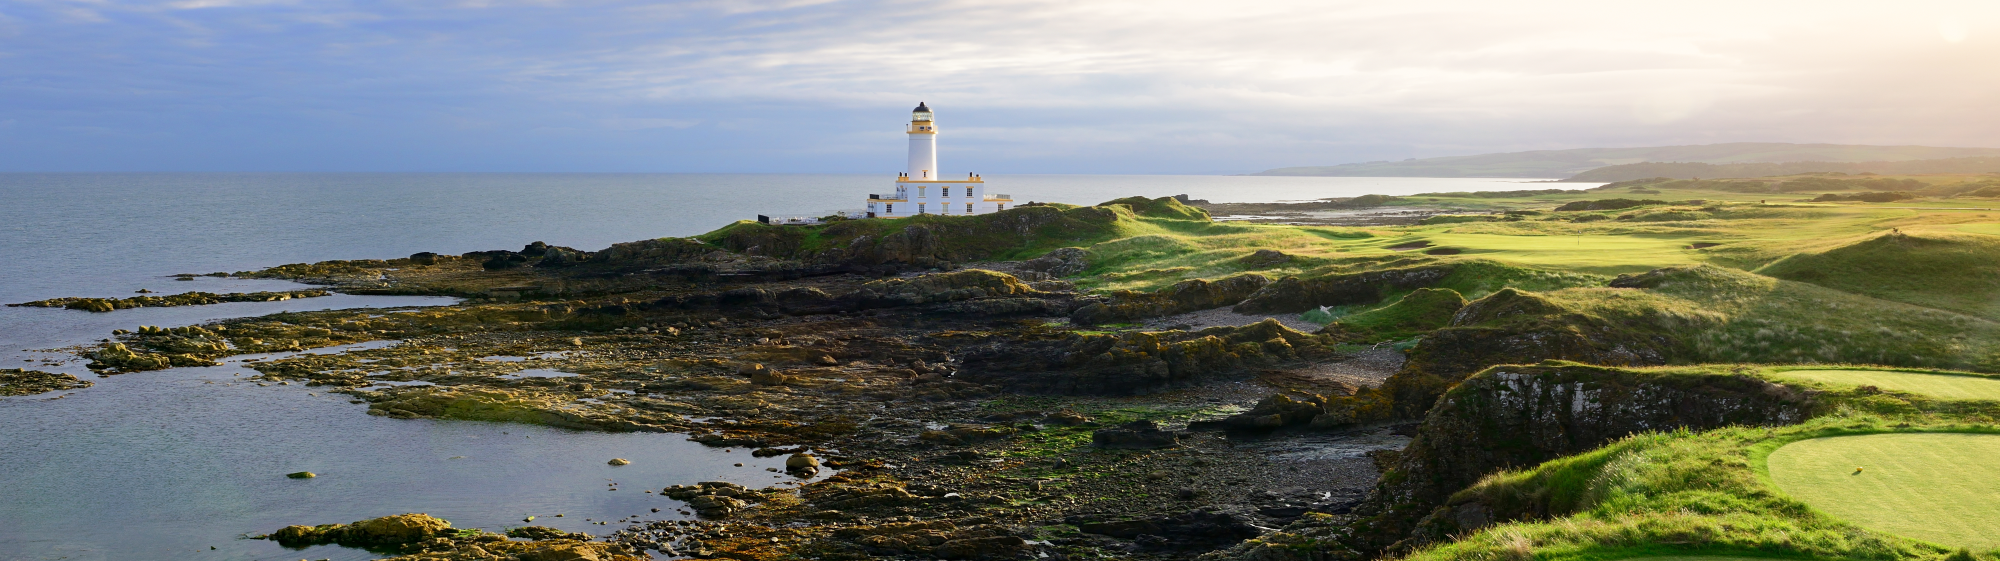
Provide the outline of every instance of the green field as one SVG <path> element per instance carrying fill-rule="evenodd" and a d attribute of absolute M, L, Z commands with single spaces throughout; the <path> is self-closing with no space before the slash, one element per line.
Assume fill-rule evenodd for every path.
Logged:
<path fill-rule="evenodd" d="M 1949 546 L 1984 550 L 2000 548 L 2000 461 L 2000 435 L 1938 433 L 1916 434 L 1903 433 L 1810 439 L 1783 446 L 1768 456 L 1769 475 L 1781 490 L 1817 509 L 1866 528 Z"/>
<path fill-rule="evenodd" d="M 1968 224 L 1957 226 L 1955 230 L 1971 233 L 1994 235 L 2000 235 L 2000 224 L 1990 223 L 1982 223 L 1980 224 Z"/>
<path fill-rule="evenodd" d="M 1773 373 L 1776 377 L 1847 386 L 1874 386 L 1885 390 L 1927 395 L 1947 399 L 1971 399 L 2000 400 L 2000 380 L 1984 376 L 1943 374 L 1874 370 L 1792 370 Z"/>

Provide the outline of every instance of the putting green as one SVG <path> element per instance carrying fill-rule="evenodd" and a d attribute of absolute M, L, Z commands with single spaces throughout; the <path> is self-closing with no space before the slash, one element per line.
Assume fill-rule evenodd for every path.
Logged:
<path fill-rule="evenodd" d="M 1773 373 L 1777 377 L 1832 384 L 1862 386 L 1873 386 L 1886 390 L 1925 395 L 1949 399 L 1971 399 L 2000 400 L 2000 379 L 1968 375 L 1956 375 L 1868 370 L 1793 370 Z"/>
<path fill-rule="evenodd" d="M 1822 438 L 1802 441 L 1783 446 L 1769 456 L 1769 474 L 1781 490 L 1815 508 L 1865 528 L 1949 546 L 1980 550 L 2000 547 L 2000 461 L 2000 435 L 1925 433 L 1905 433 Z"/>

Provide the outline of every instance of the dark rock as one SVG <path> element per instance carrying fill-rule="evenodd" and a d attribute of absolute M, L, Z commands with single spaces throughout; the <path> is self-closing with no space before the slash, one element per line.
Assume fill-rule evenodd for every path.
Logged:
<path fill-rule="evenodd" d="M 1142 534 L 1158 534 L 1162 531 L 1159 525 L 1150 520 L 1131 520 L 1127 521 L 1101 522 L 1086 523 L 1077 525 L 1080 532 L 1103 535 L 1126 539 L 1133 539 Z"/>
<path fill-rule="evenodd" d="M 1162 430 L 1153 421 L 1135 421 L 1116 428 L 1094 431 L 1092 437 L 1093 445 L 1102 448 L 1141 449 L 1155 449 L 1179 446 L 1178 433 Z"/>
<path fill-rule="evenodd" d="M 1034 334 L 999 334 L 965 348 L 959 377 L 973 382 L 994 384 L 1014 391 L 1069 394 L 1126 395 L 1146 393 L 1238 375 L 1254 368 L 1333 356 L 1329 338 L 1293 331 L 1272 319 L 1241 327 L 1215 327 L 1193 332 L 1127 332 L 1115 334 L 1064 334 L 1050 338 Z"/>
<path fill-rule="evenodd" d="M 1019 556 L 1025 551 L 1027 544 L 1022 538 L 1009 535 L 953 539 L 936 546 L 933 554 L 940 559 L 967 559 L 971 560 L 990 559 L 1011 559 Z"/>
<path fill-rule="evenodd" d="M 0 396 L 10 396 L 27 395 L 91 387 L 94 383 L 78 379 L 74 375 L 19 369 L 0 369 Z"/>
<path fill-rule="evenodd" d="M 1063 277 L 1077 274 L 1088 268 L 1088 253 L 1081 248 L 1065 247 L 1052 250 L 1039 257 L 1023 262 L 1021 266 L 1023 269 L 1045 273 L 1055 277 Z"/>

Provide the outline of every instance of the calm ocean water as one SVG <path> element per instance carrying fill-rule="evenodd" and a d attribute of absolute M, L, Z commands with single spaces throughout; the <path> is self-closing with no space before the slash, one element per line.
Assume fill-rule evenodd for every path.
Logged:
<path fill-rule="evenodd" d="M 677 436 L 599 434 L 490 423 L 395 420 L 368 416 L 344 399 L 297 386 L 257 386 L 233 380 L 250 372 L 232 365 L 96 378 L 75 361 L 43 365 L 68 355 L 48 350 L 92 343 L 116 328 L 183 325 L 290 310 L 437 305 L 449 299 L 335 296 L 286 302 L 127 310 L 104 314 L 34 308 L 0 308 L 0 368 L 30 367 L 76 374 L 99 385 L 66 394 L 0 398 L 0 559 L 368 559 L 367 553 L 328 546 L 288 552 L 268 542 L 235 539 L 293 523 L 330 523 L 404 512 L 429 512 L 466 527 L 504 528 L 530 513 L 564 529 L 603 532 L 610 527 L 585 525 L 583 518 L 612 519 L 672 505 L 638 490 L 719 478 L 772 482 L 762 468 L 776 461 L 703 448 Z M 140 288 L 161 292 L 277 290 L 292 283 L 209 278 L 177 283 L 168 274 L 247 270 L 285 263 L 517 248 L 533 240 L 593 251 L 621 241 L 697 234 L 754 215 L 820 214 L 859 207 L 861 196 L 890 187 L 893 179 L 876 175 L 628 174 L 0 174 L 0 304 L 63 296 L 128 296 Z M 1425 192 L 1545 188 L 1518 180 L 1467 179 L 1025 175 L 988 177 L 990 189 L 1016 199 L 1090 204 L 1121 197 L 1174 195 L 1242 202 Z M 304 469 L 326 475 L 314 480 L 288 480 L 279 474 Z M 609 478 L 632 484 L 631 493 L 602 491 Z M 636 460 L 622 469 L 603 465 L 610 456 Z"/>

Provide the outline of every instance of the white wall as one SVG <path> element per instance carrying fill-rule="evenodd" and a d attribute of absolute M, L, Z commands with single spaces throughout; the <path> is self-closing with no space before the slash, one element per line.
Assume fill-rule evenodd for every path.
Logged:
<path fill-rule="evenodd" d="M 936 156 L 936 134 L 909 134 L 909 159 L 907 173 L 910 178 L 918 180 L 936 180 L 941 179 Z M 924 175 L 928 169 L 928 176 Z"/>

